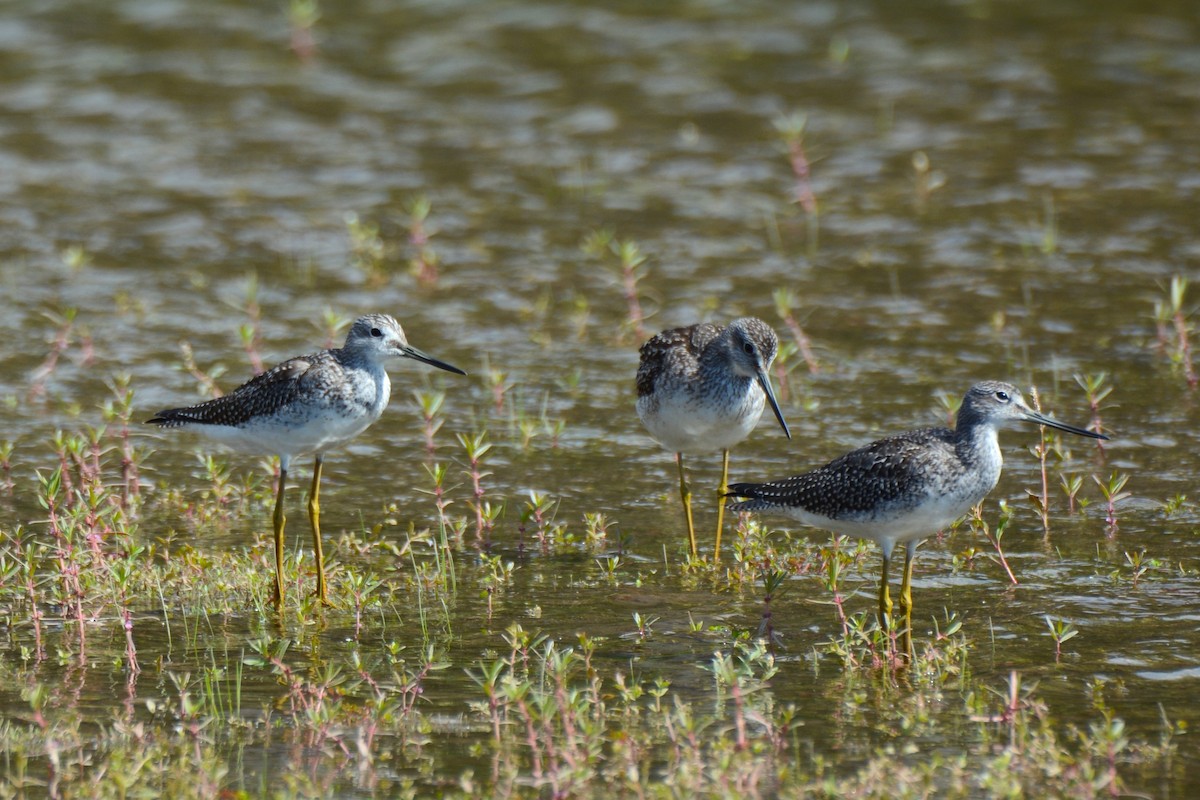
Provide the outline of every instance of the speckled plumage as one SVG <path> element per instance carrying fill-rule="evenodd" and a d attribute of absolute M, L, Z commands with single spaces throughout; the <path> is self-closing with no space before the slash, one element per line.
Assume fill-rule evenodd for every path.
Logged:
<path fill-rule="evenodd" d="M 236 450 L 279 455 L 281 470 L 275 509 L 276 571 L 275 600 L 280 605 L 284 597 L 282 580 L 283 492 L 292 457 L 313 452 L 316 457 L 309 507 L 318 573 L 317 595 L 327 602 L 319 528 L 317 496 L 324 453 L 357 437 L 381 416 L 390 399 L 390 381 L 384 364 L 395 356 L 414 359 L 462 375 L 464 371 L 431 357 L 408 344 L 400 324 L 391 316 L 371 313 L 356 319 L 342 347 L 289 359 L 256 376 L 227 395 L 189 407 L 164 409 L 147 422 L 163 427 L 195 429 Z"/>
<path fill-rule="evenodd" d="M 886 574 L 895 543 L 906 543 L 905 578 L 902 587 L 902 604 L 908 596 L 912 557 L 917 543 L 964 515 L 996 486 L 1004 463 L 998 441 L 998 429 L 1013 421 L 1033 422 L 1080 435 L 1102 439 L 1106 436 L 1051 420 L 1032 410 L 1014 385 L 992 381 L 975 384 L 964 396 L 954 431 L 938 428 L 917 430 L 882 439 L 844 455 L 811 472 L 769 483 L 739 483 L 728 486 L 730 495 L 747 499 L 729 505 L 736 511 L 768 511 L 788 515 L 808 525 L 838 533 L 872 540 L 880 545 L 885 561 L 880 596 L 881 618 L 890 613 Z"/>
<path fill-rule="evenodd" d="M 682 462 L 684 453 L 722 451 L 723 460 L 722 487 L 728 475 L 729 448 L 745 439 L 758 423 L 768 402 L 788 439 L 791 435 L 775 398 L 767 372 L 778 351 L 778 338 L 772 329 L 758 318 L 739 318 L 726 327 L 705 323 L 664 331 L 642 344 L 637 378 L 637 414 L 653 438 L 676 455 L 691 554 L 698 555 L 688 490 Z M 725 499 L 721 496 L 714 558 L 719 558 Z"/>
<path fill-rule="evenodd" d="M 998 443 L 994 449 L 987 440 L 958 449 L 953 431 L 945 429 L 924 429 L 909 432 L 875 442 L 844 455 L 811 472 L 766 484 L 735 484 L 730 487 L 731 494 L 753 498 L 730 506 L 737 511 L 780 511 L 811 525 L 878 541 L 889 551 L 895 542 L 927 536 L 963 515 L 996 485 L 1002 464 Z"/>
<path fill-rule="evenodd" d="M 295 455 L 327 451 L 351 441 L 379 418 L 390 400 L 390 379 L 384 367 L 387 354 L 370 346 L 371 329 L 390 332 L 400 326 L 388 317 L 374 314 L 357 320 L 342 348 L 326 350 L 290 359 L 267 370 L 226 395 L 190 407 L 162 410 L 150 421 L 165 428 L 194 427 L 226 445 L 241 451 L 275 453 L 288 460 Z"/>

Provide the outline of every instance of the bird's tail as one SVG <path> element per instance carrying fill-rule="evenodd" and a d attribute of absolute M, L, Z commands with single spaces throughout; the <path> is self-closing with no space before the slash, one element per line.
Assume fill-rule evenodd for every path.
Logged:
<path fill-rule="evenodd" d="M 191 408 L 177 408 L 173 409 L 166 409 L 158 412 L 150 419 L 146 420 L 144 424 L 155 424 L 165 428 L 179 427 L 200 421 L 191 412 Z"/>
<path fill-rule="evenodd" d="M 759 483 L 736 483 L 728 485 L 725 497 L 747 498 L 727 504 L 727 509 L 739 512 L 749 512 L 770 510 L 778 504 L 769 499 L 773 493 L 769 484 Z"/>

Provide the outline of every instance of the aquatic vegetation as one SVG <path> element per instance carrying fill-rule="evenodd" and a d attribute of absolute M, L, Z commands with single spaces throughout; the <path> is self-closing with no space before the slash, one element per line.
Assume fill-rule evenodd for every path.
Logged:
<path fill-rule="evenodd" d="M 998 503 L 1000 510 L 1000 515 L 994 528 L 987 523 L 983 515 L 983 503 L 976 505 L 971 511 L 968 517 L 969 523 L 973 531 L 987 540 L 995 552 L 994 556 L 989 555 L 994 561 L 1002 566 L 1012 586 L 1019 583 L 1010 566 L 1002 548 L 1002 539 L 1005 531 L 1011 522 L 1013 514 L 1007 503 L 1001 499 Z"/>
<path fill-rule="evenodd" d="M 502 508 L 502 504 L 493 508 L 490 502 L 484 500 L 485 491 L 483 485 L 483 479 L 492 473 L 483 468 L 483 458 L 492 448 L 492 444 L 486 441 L 487 433 L 485 429 L 472 436 L 460 433 L 457 437 L 467 458 L 467 468 L 464 473 L 470 478 L 472 488 L 470 506 L 475 514 L 475 534 L 476 544 L 486 550 L 490 543 L 490 534 L 495 522 L 495 517 Z"/>
<path fill-rule="evenodd" d="M 530 489 L 521 517 L 520 530 L 522 537 L 531 526 L 534 539 L 543 553 L 548 553 L 554 544 L 563 537 L 565 526 L 554 521 L 559 503 L 544 493 Z"/>
<path fill-rule="evenodd" d="M 1075 475 L 1060 474 L 1060 481 L 1061 487 L 1068 499 L 1068 509 L 1071 514 L 1086 507 L 1089 501 L 1085 498 L 1076 498 L 1083 485 L 1083 480 L 1081 476 Z"/>
<path fill-rule="evenodd" d="M 785 288 L 778 288 L 771 294 L 775 305 L 776 312 L 783 322 L 786 328 L 791 334 L 797 348 L 807 366 L 810 373 L 814 374 L 820 371 L 820 366 L 813 352 L 810 339 L 798 322 L 795 316 L 795 310 L 799 303 L 798 297 L 792 290 Z"/>
<path fill-rule="evenodd" d="M 1116 510 L 1118 504 L 1132 496 L 1124 489 L 1129 479 L 1129 475 L 1113 472 L 1106 481 L 1095 475 L 1091 477 L 1099 488 L 1106 504 L 1106 514 L 1105 519 L 1110 535 L 1116 532 L 1118 522 Z"/>
<path fill-rule="evenodd" d="M 238 334 L 254 375 L 262 373 L 266 368 L 260 351 L 263 343 L 261 309 L 258 300 L 259 279 L 256 273 L 251 272 L 246 276 L 243 302 L 241 310 L 247 321 L 239 326 Z"/>
<path fill-rule="evenodd" d="M 314 60 L 318 52 L 318 47 L 314 31 L 317 23 L 321 17 L 319 0 L 289 0 L 286 11 L 290 31 L 289 49 L 303 64 Z"/>
<path fill-rule="evenodd" d="M 28 381 L 27 397 L 31 400 L 40 401 L 45 399 L 47 381 L 54 375 L 60 360 L 75 343 L 75 323 L 78 310 L 73 307 L 65 307 L 58 310 L 46 311 L 43 316 L 54 325 L 55 330 L 50 342 L 50 348 L 40 365 L 35 368 Z M 85 362 L 87 358 L 86 341 L 79 343 L 85 349 L 81 357 Z"/>
<path fill-rule="evenodd" d="M 14 486 L 12 474 L 12 458 L 15 448 L 15 444 L 10 440 L 5 440 L 0 443 L 0 472 L 3 476 L 3 486 L 5 493 L 11 496 Z"/>
<path fill-rule="evenodd" d="M 1045 615 L 1044 619 L 1050 634 L 1054 640 L 1055 644 L 1055 663 L 1061 662 L 1062 654 L 1062 645 L 1067 641 L 1073 638 L 1078 634 L 1078 630 L 1068 621 L 1051 617 L 1050 615 Z"/>
<path fill-rule="evenodd" d="M 1041 481 L 1040 493 L 1026 490 L 1027 495 L 1038 512 L 1041 519 L 1044 532 L 1049 534 L 1050 522 L 1049 483 L 1046 460 L 1049 449 L 1047 440 L 1048 436 L 1046 427 L 1039 427 L 1039 441 L 1028 449 L 1038 462 Z M 1030 393 L 1030 402 L 1035 411 L 1042 412 L 1039 392 L 1036 387 L 1032 387 Z"/>
<path fill-rule="evenodd" d="M 1190 342 L 1192 327 L 1190 319 L 1194 311 L 1185 308 L 1184 304 L 1189 282 L 1183 275 L 1175 275 L 1171 279 L 1164 298 L 1154 300 L 1154 317 L 1156 324 L 1158 350 L 1168 358 L 1172 365 L 1182 373 L 1189 387 L 1195 389 L 1200 383 L 1200 377 L 1195 370 Z"/>
<path fill-rule="evenodd" d="M 945 186 L 947 182 L 946 175 L 939 170 L 934 169 L 928 154 L 922 150 L 918 150 L 911 156 L 911 163 L 913 168 L 915 204 L 917 211 L 922 214 L 926 212 L 932 194 Z"/>
<path fill-rule="evenodd" d="M 776 118 L 774 126 L 787 151 L 788 161 L 794 180 L 793 197 L 792 202 L 801 208 L 805 216 L 807 231 L 806 243 L 808 256 L 814 258 L 818 250 L 820 226 L 820 215 L 817 199 L 812 189 L 810 178 L 810 162 L 806 152 L 804 140 L 808 121 L 807 115 L 802 112 Z"/>
<path fill-rule="evenodd" d="M 432 202 L 422 194 L 410 199 L 405 206 L 405 210 L 408 215 L 408 242 L 413 251 L 408 263 L 409 272 L 415 277 L 418 283 L 426 287 L 434 286 L 438 282 L 440 257 L 429 242 L 435 231 L 427 224 L 432 208 Z"/>
<path fill-rule="evenodd" d="M 1077 384 L 1085 391 L 1092 416 L 1090 426 L 1094 430 L 1101 432 L 1107 430 L 1104 426 L 1100 411 L 1107 407 L 1104 403 L 1113 390 L 1108 373 L 1102 371 L 1097 373 L 1077 374 L 1073 376 Z M 1099 450 L 1103 453 L 1104 446 L 1102 440 L 1097 440 L 1096 444 Z"/>
<path fill-rule="evenodd" d="M 387 283 L 391 279 L 389 266 L 395 254 L 395 246 L 385 241 L 381 235 L 378 223 L 363 220 L 355 212 L 349 212 L 343 217 L 350 240 L 352 265 L 363 274 L 370 285 L 378 287 Z"/>
<path fill-rule="evenodd" d="M 639 295 L 638 283 L 646 276 L 645 264 L 647 259 L 635 241 L 618 239 L 613 231 L 605 230 L 596 230 L 587 236 L 582 245 L 584 253 L 596 259 L 606 261 L 615 258 L 627 311 L 626 327 L 632 332 L 634 339 L 640 342 L 646 338 L 646 331 L 644 326 L 645 316 Z"/>

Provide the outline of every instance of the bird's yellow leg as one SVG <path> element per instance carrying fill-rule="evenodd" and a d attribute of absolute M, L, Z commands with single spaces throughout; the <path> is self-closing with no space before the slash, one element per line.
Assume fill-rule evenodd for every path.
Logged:
<path fill-rule="evenodd" d="M 691 557 L 695 558 L 698 554 L 694 528 L 691 501 L 691 493 L 687 483 L 683 464 L 682 453 L 676 453 L 676 459 L 679 471 L 680 483 L 680 493 L 685 513 Z"/>
<path fill-rule="evenodd" d="M 885 553 L 883 557 L 879 596 L 879 622 L 881 629 L 885 632 L 890 632 L 891 626 L 893 606 L 888 585 L 888 575 L 890 563 L 890 557 Z"/>
<path fill-rule="evenodd" d="M 284 600 L 283 565 L 284 535 L 285 518 L 284 511 L 284 491 L 286 483 L 287 469 L 281 464 L 276 501 L 273 517 L 276 568 L 274 602 L 277 610 L 282 608 Z"/>
<path fill-rule="evenodd" d="M 911 633 L 912 629 L 912 601 L 911 588 L 912 568 L 916 545 L 916 541 L 907 543 L 900 596 L 900 609 L 904 619 L 904 626 L 901 642 L 905 653 L 911 656 L 913 652 Z"/>
<path fill-rule="evenodd" d="M 724 518 L 727 500 L 726 493 L 726 488 L 728 481 L 729 449 L 723 451 L 723 463 L 721 480 L 718 489 L 718 515 L 717 528 L 714 551 L 714 563 L 719 561 Z"/>
<path fill-rule="evenodd" d="M 310 518 L 313 536 L 314 551 L 317 570 L 317 584 L 315 595 L 322 604 L 327 606 L 331 605 L 327 593 L 327 585 L 325 577 L 323 561 L 323 550 L 319 522 L 319 487 L 322 473 L 323 459 L 322 455 L 317 455 L 314 463 L 313 478 L 308 501 L 308 510 Z"/>

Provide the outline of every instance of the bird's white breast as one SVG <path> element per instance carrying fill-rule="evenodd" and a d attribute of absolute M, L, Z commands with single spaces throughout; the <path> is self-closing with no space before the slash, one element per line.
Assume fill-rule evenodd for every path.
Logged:
<path fill-rule="evenodd" d="M 745 439 L 760 421 L 765 404 L 765 397 L 758 384 L 750 382 L 746 391 L 715 398 L 699 396 L 689 392 L 659 393 L 639 398 L 637 408 L 639 416 L 651 435 L 666 448 L 674 452 L 691 453 L 708 453 L 729 448 Z"/>

